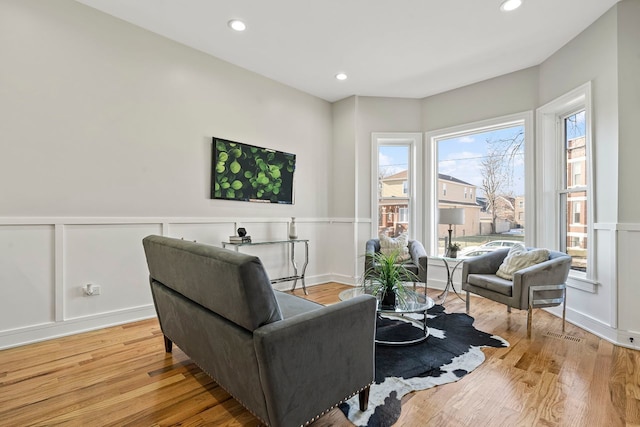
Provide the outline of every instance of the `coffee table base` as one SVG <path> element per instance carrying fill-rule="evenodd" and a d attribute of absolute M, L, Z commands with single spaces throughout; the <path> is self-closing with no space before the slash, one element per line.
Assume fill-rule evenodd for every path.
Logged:
<path fill-rule="evenodd" d="M 423 313 L 423 319 L 422 321 L 406 317 L 402 314 L 386 313 L 378 313 L 378 317 L 394 318 L 394 317 L 411 324 L 421 331 L 416 338 L 405 340 L 387 340 L 377 339 L 378 331 L 376 331 L 376 336 L 375 343 L 378 344 L 388 346 L 406 346 L 416 344 L 425 341 L 429 335 L 429 329 L 426 324 L 426 309 Z"/>

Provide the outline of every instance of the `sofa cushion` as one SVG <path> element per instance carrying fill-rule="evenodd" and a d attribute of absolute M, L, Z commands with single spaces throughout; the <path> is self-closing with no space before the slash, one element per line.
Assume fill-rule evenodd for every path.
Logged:
<path fill-rule="evenodd" d="M 512 296 L 513 286 L 513 281 L 504 279 L 492 274 L 469 274 L 467 278 L 467 282 L 472 285 L 489 290 L 503 294 L 507 296 Z"/>
<path fill-rule="evenodd" d="M 252 256 L 204 244 L 160 236 L 147 236 L 143 241 L 150 274 L 152 278 L 210 310 L 246 329 L 252 331 L 261 326 L 282 319 L 282 315 L 266 272 L 259 258 Z"/>
<path fill-rule="evenodd" d="M 549 260 L 549 251 L 546 249 L 537 249 L 527 250 L 521 247 L 514 246 L 509 252 L 496 273 L 497 276 L 507 280 L 513 280 L 513 274 L 518 271 L 531 266 Z"/>
<path fill-rule="evenodd" d="M 409 241 L 408 236 L 405 232 L 394 238 L 390 237 L 384 234 L 380 234 L 379 238 L 380 240 L 380 252 L 385 255 L 390 255 L 395 252 L 397 254 L 396 261 L 405 261 L 411 259 L 409 252 L 408 243 Z"/>
<path fill-rule="evenodd" d="M 323 308 L 324 306 L 315 302 L 290 294 L 275 290 L 275 295 L 282 314 L 282 318 L 285 319 L 304 313 Z"/>

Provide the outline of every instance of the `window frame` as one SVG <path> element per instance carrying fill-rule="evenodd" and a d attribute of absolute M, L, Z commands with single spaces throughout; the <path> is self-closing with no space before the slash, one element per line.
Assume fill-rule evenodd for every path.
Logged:
<path fill-rule="evenodd" d="M 587 193 L 586 209 L 587 215 L 587 271 L 583 272 L 571 269 L 567 283 L 568 286 L 590 292 L 595 294 L 597 285 L 596 234 L 594 228 L 595 220 L 595 197 L 594 193 L 595 171 L 593 165 L 593 133 L 591 87 L 591 81 L 580 86 L 540 107 L 536 111 L 536 161 L 537 168 L 536 191 L 538 203 L 536 210 L 538 229 L 536 240 L 540 246 L 558 249 L 562 248 L 563 228 L 562 221 L 567 221 L 560 216 L 564 211 L 561 201 L 563 197 L 567 197 L 570 193 L 565 187 L 567 173 L 564 119 L 580 110 L 585 110 L 585 138 L 586 152 L 585 171 L 581 171 L 582 175 L 586 174 L 586 182 L 578 188 Z M 554 217 L 555 221 L 543 220 Z"/>
<path fill-rule="evenodd" d="M 527 224 L 525 238 L 525 245 L 529 246 L 533 244 L 536 222 L 527 218 L 534 218 L 535 195 L 534 178 L 534 131 L 533 110 L 512 114 L 431 131 L 425 133 L 425 140 L 428 147 L 425 151 L 425 177 L 430 180 L 429 185 L 429 190 L 426 196 L 425 208 L 424 227 L 427 233 L 424 237 L 425 247 L 433 254 L 438 254 L 438 229 L 437 216 L 438 202 L 440 195 L 438 185 L 438 169 L 437 165 L 438 159 L 437 150 L 439 141 L 501 128 L 506 128 L 521 125 L 525 128 L 525 199 L 531 202 L 525 204 L 524 211 Z"/>
<path fill-rule="evenodd" d="M 422 179 L 422 168 L 418 167 L 418 160 L 422 158 L 422 133 L 400 133 L 372 132 L 371 186 L 371 236 L 378 237 L 378 222 L 379 214 L 378 191 L 379 151 L 381 146 L 407 146 L 409 150 L 407 181 L 407 193 L 406 197 L 409 201 L 408 215 L 409 217 L 409 239 L 415 240 L 422 236 L 422 223 L 417 220 L 422 217 L 421 196 L 423 192 Z"/>

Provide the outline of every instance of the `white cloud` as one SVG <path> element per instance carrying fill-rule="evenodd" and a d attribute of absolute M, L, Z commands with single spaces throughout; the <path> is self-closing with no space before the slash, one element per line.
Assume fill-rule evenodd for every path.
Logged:
<path fill-rule="evenodd" d="M 451 153 L 448 157 L 438 163 L 438 172 L 441 174 L 449 175 L 461 180 L 475 185 L 480 186 L 482 182 L 482 177 L 480 173 L 480 165 L 483 154 L 481 153 L 469 152 L 463 152 Z"/>
<path fill-rule="evenodd" d="M 475 142 L 475 138 L 474 138 L 470 136 L 463 136 L 458 139 L 459 142 L 464 143 L 471 143 Z"/>
<path fill-rule="evenodd" d="M 399 165 L 397 160 L 390 156 L 384 154 L 384 153 L 380 152 L 379 155 L 378 164 L 379 168 L 382 172 L 383 176 L 388 176 L 393 175 L 402 171 L 407 170 L 406 165 Z"/>

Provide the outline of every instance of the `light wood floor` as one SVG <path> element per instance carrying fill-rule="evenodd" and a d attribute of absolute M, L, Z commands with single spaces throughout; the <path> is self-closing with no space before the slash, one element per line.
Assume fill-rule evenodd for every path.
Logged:
<path fill-rule="evenodd" d="M 85 426 L 159 426 L 170 425 L 257 426 L 258 421 L 200 370 L 175 345 L 172 355 L 164 352 L 162 335 L 156 320 L 149 320 L 6 350 L 0 352 L 0 426 L 62 425 Z M 486 361 L 476 370 L 459 381 L 405 396 L 399 426 L 609 426 L 640 425 L 640 352 L 615 346 L 569 324 L 564 335 L 561 331 L 561 320 L 541 310 L 535 311 L 532 339 L 526 339 L 526 313 L 515 310 L 509 315 L 503 305 L 473 297 L 471 307 L 477 329 L 500 335 L 512 344 L 506 349 L 485 349 Z M 309 287 L 310 299 L 326 304 L 338 301 L 337 295 L 346 286 L 335 284 Z M 314 427 L 351 425 L 337 409 L 315 422 Z M 464 312 L 464 303 L 451 294 L 445 306 L 448 312 Z"/>

